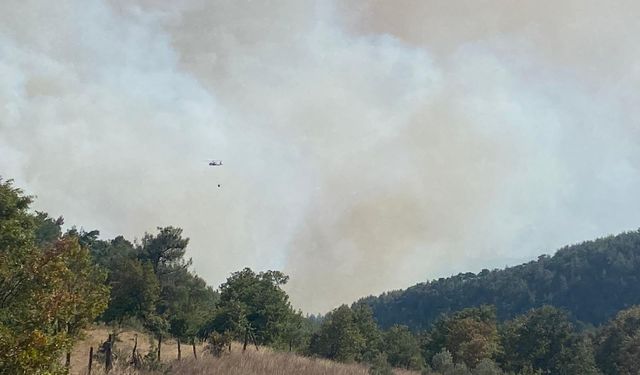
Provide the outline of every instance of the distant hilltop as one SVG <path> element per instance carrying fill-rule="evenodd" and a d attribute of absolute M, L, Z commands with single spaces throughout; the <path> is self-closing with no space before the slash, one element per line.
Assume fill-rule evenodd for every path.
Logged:
<path fill-rule="evenodd" d="M 385 293 L 377 297 L 371 296 L 356 302 L 371 306 L 375 317 L 380 326 L 386 328 L 396 324 L 405 324 L 415 331 L 426 329 L 440 316 L 466 308 L 485 304 L 496 305 L 499 320 L 505 320 L 546 304 L 567 310 L 576 321 L 586 324 L 598 325 L 613 317 L 620 310 L 640 303 L 640 231 L 632 231 L 562 248 L 552 256 L 542 255 L 535 261 L 504 269 L 484 270 L 478 273 L 466 273 L 418 284 L 407 289 Z"/>

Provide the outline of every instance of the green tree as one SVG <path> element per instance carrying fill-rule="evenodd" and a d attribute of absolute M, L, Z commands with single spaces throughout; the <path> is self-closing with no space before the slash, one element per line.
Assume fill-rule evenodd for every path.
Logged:
<path fill-rule="evenodd" d="M 471 373 L 474 375 L 503 375 L 503 372 L 497 364 L 493 360 L 485 358 L 478 363 Z"/>
<path fill-rule="evenodd" d="M 357 329 L 364 339 L 364 347 L 361 354 L 356 359 L 359 361 L 369 362 L 378 356 L 379 353 L 383 351 L 383 335 L 375 321 L 370 307 L 363 304 L 356 304 L 351 307 L 353 314 L 353 318 Z"/>
<path fill-rule="evenodd" d="M 50 373 L 63 373 L 59 360 L 62 354 L 70 349 L 80 328 L 99 314 L 106 304 L 106 291 L 100 283 L 102 274 L 88 261 L 88 253 L 72 238 L 55 239 L 60 234 L 55 230 L 36 231 L 48 220 L 43 214 L 34 217 L 28 210 L 32 200 L 8 181 L 0 181 L 0 373 L 15 374 Z M 43 246 L 38 248 L 37 241 Z"/>
<path fill-rule="evenodd" d="M 245 339 L 245 333 L 249 327 L 247 319 L 247 313 L 246 306 L 237 300 L 230 300 L 219 304 L 216 308 L 212 316 L 198 331 L 198 336 L 202 339 L 206 339 L 210 338 L 212 333 L 217 333 L 226 337 L 230 337 L 234 339 L 241 340 Z"/>
<path fill-rule="evenodd" d="M 122 236 L 118 236 L 111 240 L 100 240 L 96 237 L 99 231 L 95 230 L 90 232 L 76 231 L 80 242 L 85 244 L 89 249 L 94 262 L 104 268 L 110 273 L 119 269 L 122 265 L 123 259 L 137 259 L 139 250 L 129 241 Z M 70 233 L 74 233 L 73 229 Z"/>
<path fill-rule="evenodd" d="M 506 324 L 502 333 L 504 352 L 502 362 L 507 369 L 513 371 L 522 371 L 529 367 L 534 370 L 561 375 L 584 375 L 597 373 L 592 353 L 585 348 L 582 337 L 578 335 L 565 312 L 550 306 L 543 306 L 513 320 Z"/>
<path fill-rule="evenodd" d="M 619 354 L 618 359 L 618 365 L 621 370 L 620 375 L 632 375 L 640 369 L 640 332 L 624 339 L 622 347 L 623 351 Z"/>
<path fill-rule="evenodd" d="M 289 351 L 290 352 L 303 350 L 306 344 L 308 344 L 308 339 L 311 333 L 307 323 L 302 315 L 302 311 L 292 311 L 282 326 L 279 341 L 279 346 Z"/>
<path fill-rule="evenodd" d="M 393 375 L 393 371 L 392 367 L 388 361 L 386 355 L 383 353 L 378 353 L 375 358 L 371 362 L 371 364 L 368 371 L 370 375 Z"/>
<path fill-rule="evenodd" d="M 362 354 L 366 346 L 366 341 L 364 336 L 357 326 L 354 319 L 354 313 L 347 305 L 343 305 L 328 314 L 322 323 L 319 332 L 313 335 L 310 345 L 310 350 L 311 354 L 319 355 L 323 357 L 343 362 L 352 362 L 358 359 Z"/>
<path fill-rule="evenodd" d="M 456 363 L 450 371 L 443 374 L 444 375 L 472 375 L 470 370 L 468 368 L 464 363 Z"/>
<path fill-rule="evenodd" d="M 451 354 L 447 349 L 443 349 L 434 355 L 431 360 L 431 366 L 435 371 L 440 373 L 445 374 L 453 370 L 454 368 L 453 356 Z"/>
<path fill-rule="evenodd" d="M 309 353 L 344 362 L 358 361 L 363 362 L 371 362 L 378 358 L 383 348 L 382 334 L 374 320 L 370 308 L 365 305 L 356 304 L 351 308 L 345 305 L 339 307 L 325 316 L 316 333 L 311 336 L 309 347 Z"/>
<path fill-rule="evenodd" d="M 65 266 L 58 261 L 59 249 L 51 246 L 42 250 L 35 247 L 34 221 L 27 211 L 31 202 L 30 198 L 23 195 L 21 190 L 13 187 L 11 181 L 4 182 L 0 181 L 0 373 L 12 374 L 49 373 L 55 374 L 65 372 L 59 365 L 59 359 L 62 353 L 71 347 L 71 341 L 67 334 L 57 323 L 57 318 L 62 314 L 64 303 L 58 304 L 56 300 L 65 293 L 61 284 Z"/>
<path fill-rule="evenodd" d="M 278 340 L 288 320 L 292 315 L 292 309 L 286 293 L 282 288 L 288 280 L 288 276 L 278 271 L 269 271 L 257 273 L 246 267 L 241 271 L 235 272 L 220 287 L 220 294 L 218 307 L 220 314 L 220 318 L 215 318 L 217 327 L 213 328 L 220 333 L 221 329 L 230 330 L 242 339 L 244 349 L 252 339 L 258 344 L 271 344 Z M 225 322 L 227 318 L 232 320 Z"/>
<path fill-rule="evenodd" d="M 137 318 L 142 320 L 146 316 L 155 313 L 156 304 L 159 298 L 160 289 L 158 280 L 150 263 L 144 263 L 137 259 L 121 257 L 111 263 L 112 267 L 111 271 L 108 277 L 108 284 L 111 289 L 110 302 L 106 311 L 104 312 L 103 319 L 108 322 L 116 321 L 121 324 L 125 318 Z"/>
<path fill-rule="evenodd" d="M 169 226 L 170 227 L 158 227 L 158 234 L 155 235 L 147 234 L 143 237 L 139 255 L 142 260 L 148 260 L 151 264 L 156 274 L 160 274 L 173 271 L 177 268 L 186 269 L 192 261 L 183 259 L 184 257 L 189 240 L 188 238 L 182 238 L 182 229 Z"/>
<path fill-rule="evenodd" d="M 420 347 L 417 339 L 406 326 L 394 325 L 383 334 L 384 345 L 383 346 L 389 362 L 392 366 L 415 370 L 419 370 L 423 368 L 425 364 L 424 360 L 421 354 Z"/>
<path fill-rule="evenodd" d="M 66 236 L 53 245 L 59 248 L 57 252 L 61 258 L 57 260 L 65 262 L 66 274 L 62 275 L 63 281 L 62 287 L 67 293 L 63 296 L 59 296 L 59 301 L 65 303 L 57 322 L 66 330 L 68 336 L 73 340 L 80 338 L 81 331 L 99 315 L 104 311 L 107 306 L 109 295 L 109 289 L 105 284 L 106 272 L 92 263 L 88 249 L 80 246 L 77 238 Z M 70 366 L 70 352 L 67 352 L 66 365 Z"/>
<path fill-rule="evenodd" d="M 158 346 L 157 346 L 155 355 L 152 355 L 152 358 L 158 361 L 161 361 L 162 340 L 167 334 L 169 330 L 169 323 L 165 317 L 158 315 L 154 313 L 150 313 L 144 317 L 144 327 L 155 336 L 158 341 Z"/>
<path fill-rule="evenodd" d="M 186 248 L 190 239 L 182 237 L 182 228 L 168 227 L 158 227 L 158 233 L 154 235 L 148 234 L 143 237 L 141 245 L 138 249 L 138 259 L 152 268 L 159 285 L 159 296 L 156 301 L 153 313 L 145 318 L 145 323 L 156 336 L 158 340 L 158 357 L 160 357 L 162 339 L 167 333 L 175 337 L 180 345 L 180 340 L 184 339 L 189 333 L 195 331 L 190 326 L 196 313 L 193 299 L 194 277 L 188 270 L 191 260 L 185 260 Z"/>
<path fill-rule="evenodd" d="M 168 317 L 169 321 L 169 333 L 177 340 L 178 348 L 178 360 L 181 356 L 181 343 L 189 340 L 194 345 L 194 341 L 198 331 L 202 326 L 213 311 L 217 302 L 218 296 L 200 277 L 185 270 L 174 273 L 173 282 L 170 289 L 165 289 L 165 291 L 171 291 L 170 295 L 165 294 L 162 298 L 169 298 L 169 302 L 164 305 L 166 309 L 165 313 Z"/>
<path fill-rule="evenodd" d="M 37 247 L 41 247 L 47 244 L 51 244 L 60 238 L 62 234 L 61 226 L 63 225 L 64 221 L 62 217 L 56 219 L 52 218 L 45 212 L 40 212 L 36 211 L 35 220 L 36 229 L 35 232 L 35 239 Z"/>
<path fill-rule="evenodd" d="M 635 375 L 640 367 L 640 306 L 636 306 L 619 312 L 616 317 L 603 327 L 596 337 L 596 360 L 602 371 L 607 375 L 619 374 L 624 375 Z"/>
<path fill-rule="evenodd" d="M 482 306 L 475 308 L 468 308 L 442 318 L 436 322 L 425 343 L 424 351 L 427 359 L 445 348 L 453 355 L 454 362 L 462 362 L 473 369 L 483 358 L 495 359 L 500 350 L 499 337 L 498 333 L 495 308 L 491 306 Z"/>
<path fill-rule="evenodd" d="M 13 186 L 13 182 L 0 180 L 0 373 L 24 374 L 47 371 L 53 373 L 62 371 L 57 364 L 56 360 L 64 350 L 70 346 L 70 341 L 64 332 L 55 331 L 55 317 L 60 311 L 56 309 L 51 310 L 51 296 L 45 293 L 50 291 L 61 292 L 55 285 L 57 278 L 48 281 L 47 275 L 56 276 L 55 269 L 48 265 L 56 260 L 53 248 L 43 252 L 35 246 L 35 219 L 27 210 L 33 200 L 19 189 Z"/>

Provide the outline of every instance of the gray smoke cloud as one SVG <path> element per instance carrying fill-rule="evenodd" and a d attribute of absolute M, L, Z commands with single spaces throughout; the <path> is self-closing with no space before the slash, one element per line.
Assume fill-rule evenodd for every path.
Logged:
<path fill-rule="evenodd" d="M 185 1 L 65 0 L 56 2 L 7 0 L 0 4 L 0 172 L 39 197 L 35 207 L 66 218 L 66 223 L 100 229 L 105 237 L 121 234 L 133 238 L 160 225 L 179 225 L 190 238 L 195 270 L 215 286 L 241 267 L 284 269 L 292 277 L 288 289 L 295 304 L 308 312 L 324 312 L 340 303 L 453 273 L 514 264 L 569 243 L 638 227 L 640 214 L 639 125 L 640 48 L 634 40 L 639 31 L 640 6 L 630 1 L 441 1 Z M 207 168 L 206 158 L 224 159 L 224 168 Z"/>

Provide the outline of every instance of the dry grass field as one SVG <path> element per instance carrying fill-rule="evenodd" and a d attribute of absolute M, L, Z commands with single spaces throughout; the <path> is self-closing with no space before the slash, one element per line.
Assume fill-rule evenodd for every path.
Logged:
<path fill-rule="evenodd" d="M 90 347 L 93 347 L 96 353 L 101 344 L 107 340 L 109 335 L 113 332 L 110 328 L 99 326 L 101 327 L 93 327 L 85 333 L 85 338 L 76 345 L 72 353 L 71 364 L 71 375 L 84 374 L 86 367 L 87 369 Z M 116 360 L 121 361 L 125 361 L 131 357 L 131 353 L 134 346 L 135 335 L 138 335 L 138 352 L 143 356 L 148 353 L 151 347 L 151 342 L 148 336 L 132 330 L 122 330 L 117 333 L 117 338 L 114 344 L 113 351 Z M 170 362 L 177 359 L 177 344 L 175 340 L 168 340 L 162 343 L 161 358 L 163 362 Z M 188 358 L 193 356 L 191 345 L 182 344 L 182 358 Z M 197 345 L 197 351 L 199 358 L 205 348 L 201 345 Z"/>
<path fill-rule="evenodd" d="M 275 352 L 267 348 L 262 348 L 258 351 L 253 347 L 243 353 L 239 345 L 234 345 L 231 352 L 217 358 L 206 354 L 202 345 L 197 346 L 198 360 L 194 359 L 191 345 L 182 345 L 182 360 L 177 362 L 177 343 L 172 339 L 162 344 L 161 358 L 164 366 L 164 371 L 151 371 L 137 372 L 127 368 L 126 364 L 133 348 L 136 331 L 126 330 L 118 333 L 114 348 L 114 352 L 116 356 L 114 371 L 109 373 L 114 375 L 137 374 L 145 375 L 166 374 L 189 374 L 202 375 L 217 374 L 240 375 L 261 375 L 265 374 L 282 375 L 298 374 L 311 375 L 368 375 L 367 367 L 359 364 L 344 364 L 322 359 L 312 359 L 289 353 Z M 93 345 L 94 351 L 108 338 L 109 330 L 103 327 L 94 327 L 86 333 L 86 338 L 77 344 L 72 354 L 71 369 L 71 375 L 86 375 L 87 371 L 89 348 Z M 138 334 L 138 352 L 144 356 L 151 347 L 148 336 Z M 94 361 L 92 374 L 104 374 L 103 365 Z M 396 370 L 395 375 L 417 375 L 418 373 L 400 370 Z"/>

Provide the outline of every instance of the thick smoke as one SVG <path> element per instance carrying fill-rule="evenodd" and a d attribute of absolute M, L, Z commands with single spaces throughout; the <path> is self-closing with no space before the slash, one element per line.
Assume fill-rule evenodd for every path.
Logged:
<path fill-rule="evenodd" d="M 139 236 L 159 225 L 180 225 L 192 239 L 190 251 L 196 270 L 215 286 L 240 267 L 281 268 L 291 275 L 290 290 L 294 303 L 308 312 L 320 312 L 365 295 L 456 272 L 512 264 L 568 243 L 638 227 L 640 207 L 638 99 L 640 49 L 635 42 L 640 7 L 633 2 L 562 1 L 373 1 L 350 2 L 308 1 L 181 1 L 68 0 L 56 2 L 11 0 L 0 3 L 0 172 L 38 196 L 37 208 L 66 217 L 66 223 L 101 229 L 104 235 Z M 223 168 L 207 168 L 206 158 L 224 159 Z"/>

